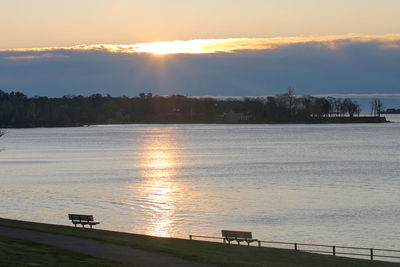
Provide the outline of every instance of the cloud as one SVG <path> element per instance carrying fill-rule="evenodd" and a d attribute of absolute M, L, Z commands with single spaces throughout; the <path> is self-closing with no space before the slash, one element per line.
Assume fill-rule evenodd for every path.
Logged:
<path fill-rule="evenodd" d="M 42 59 L 61 58 L 67 58 L 67 56 L 63 55 L 52 54 L 48 53 L 43 53 L 45 54 L 35 54 L 17 55 L 13 55 L 4 57 L 5 60 L 19 61 L 20 60 L 31 60 Z"/>
<path fill-rule="evenodd" d="M 364 98 L 368 99 L 377 98 L 399 98 L 400 100 L 400 93 L 376 93 L 362 94 L 358 94 L 351 93 L 347 94 L 318 94 L 313 96 L 320 97 L 326 97 L 331 96 L 337 98 L 360 98 L 358 99 Z"/>
<path fill-rule="evenodd" d="M 142 45 L 86 45 L 56 48 L 12 49 L 0 50 L 0 89 L 7 91 L 16 90 L 31 95 L 61 96 L 66 94 L 87 95 L 94 93 L 108 93 L 115 96 L 124 95 L 133 96 L 145 91 L 161 95 L 178 94 L 202 96 L 206 95 L 257 96 L 271 95 L 285 92 L 288 87 L 294 87 L 296 94 L 387 94 L 392 95 L 400 93 L 400 34 L 374 36 L 352 35 L 338 36 L 241 39 L 207 40 L 181 41 L 173 46 L 155 46 L 152 51 L 159 51 L 162 56 L 138 50 Z M 200 46 L 207 53 L 193 53 L 200 41 L 208 46 Z M 193 52 L 170 53 L 175 46 L 175 51 L 184 51 L 188 41 Z"/>
<path fill-rule="evenodd" d="M 149 53 L 161 55 L 170 54 L 206 54 L 223 52 L 230 53 L 236 52 L 242 50 L 264 50 L 277 49 L 283 46 L 302 44 L 319 47 L 323 46 L 333 49 L 345 46 L 351 43 L 376 43 L 383 47 L 396 48 L 400 48 L 400 34 L 378 35 L 363 35 L 350 34 L 346 35 L 316 36 L 274 37 L 276 38 L 241 38 L 219 39 L 204 39 L 183 41 L 179 40 L 164 42 L 142 43 L 124 45 L 110 44 L 98 44 L 88 45 L 84 44 L 70 47 L 56 47 L 34 48 L 0 49 L 0 52 L 41 52 L 61 50 L 84 51 L 100 51 L 114 53 Z"/>

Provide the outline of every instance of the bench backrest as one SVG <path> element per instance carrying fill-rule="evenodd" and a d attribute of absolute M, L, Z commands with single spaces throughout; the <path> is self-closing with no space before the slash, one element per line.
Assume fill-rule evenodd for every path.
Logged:
<path fill-rule="evenodd" d="M 93 215 L 88 215 L 72 214 L 68 214 L 69 218 L 69 220 L 76 221 L 94 221 Z"/>
<path fill-rule="evenodd" d="M 237 231 L 226 230 L 222 230 L 222 236 L 228 238 L 239 238 L 250 239 L 252 238 L 252 234 L 251 232 Z"/>

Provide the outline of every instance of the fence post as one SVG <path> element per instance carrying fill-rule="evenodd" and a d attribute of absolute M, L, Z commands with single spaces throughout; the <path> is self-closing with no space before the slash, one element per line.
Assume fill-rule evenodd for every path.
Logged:
<path fill-rule="evenodd" d="M 297 245 L 297 243 L 294 243 L 294 249 L 297 251 L 298 250 Z"/>
<path fill-rule="evenodd" d="M 189 235 L 189 239 L 192 240 L 192 235 Z"/>
<path fill-rule="evenodd" d="M 258 241 L 258 247 L 261 247 L 261 241 Z"/>
<path fill-rule="evenodd" d="M 333 247 L 333 256 L 337 255 L 336 254 L 336 249 L 334 245 Z"/>
<path fill-rule="evenodd" d="M 371 248 L 370 251 L 370 258 L 372 262 L 373 259 L 373 248 Z"/>

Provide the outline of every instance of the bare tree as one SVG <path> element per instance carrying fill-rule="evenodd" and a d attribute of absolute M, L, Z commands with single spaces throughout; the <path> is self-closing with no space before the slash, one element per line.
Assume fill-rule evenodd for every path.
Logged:
<path fill-rule="evenodd" d="M 295 109 L 296 103 L 296 98 L 294 94 L 294 89 L 292 88 L 288 88 L 288 92 L 287 93 L 289 109 L 292 115 L 294 110 Z"/>
<path fill-rule="evenodd" d="M 359 118 L 361 111 L 361 106 L 358 104 L 356 104 L 356 108 L 355 112 Z"/>
<path fill-rule="evenodd" d="M 334 116 L 335 111 L 336 99 L 330 96 L 327 97 L 327 101 L 329 104 L 329 116 Z"/>
<path fill-rule="evenodd" d="M 357 114 L 359 115 L 361 109 L 359 105 L 355 102 L 348 98 L 346 98 L 345 100 L 344 98 L 343 105 L 346 113 L 347 112 L 351 118 L 355 115 L 353 114 Z"/>
<path fill-rule="evenodd" d="M 381 101 L 382 100 L 376 99 L 374 99 L 370 102 L 371 106 L 371 115 L 375 116 L 380 117 L 382 111 L 383 105 Z"/>
<path fill-rule="evenodd" d="M 340 117 L 346 113 L 345 108 L 345 107 L 341 98 L 337 98 L 339 99 L 333 99 L 332 106 L 334 115 L 337 117 Z"/>
<path fill-rule="evenodd" d="M 295 110 L 296 110 L 297 100 L 296 102 L 296 97 L 294 94 L 294 89 L 289 87 L 287 93 L 286 93 L 282 95 L 281 96 L 285 106 L 289 109 L 290 115 L 293 115 Z"/>
<path fill-rule="evenodd" d="M 377 114 L 379 118 L 380 116 L 382 111 L 383 105 L 381 101 L 381 100 L 378 99 L 377 102 L 376 106 L 377 106 L 376 110 L 377 108 Z"/>

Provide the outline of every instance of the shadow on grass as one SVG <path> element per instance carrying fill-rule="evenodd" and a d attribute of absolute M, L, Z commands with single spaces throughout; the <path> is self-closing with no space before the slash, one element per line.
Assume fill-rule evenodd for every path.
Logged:
<path fill-rule="evenodd" d="M 63 249 L 22 240 L 5 237 L 0 237 L 0 266 L 58 266 L 62 267 L 73 266 L 87 266 L 112 267 L 110 266 L 120 267 L 127 266 L 110 261 L 97 258 Z"/>

